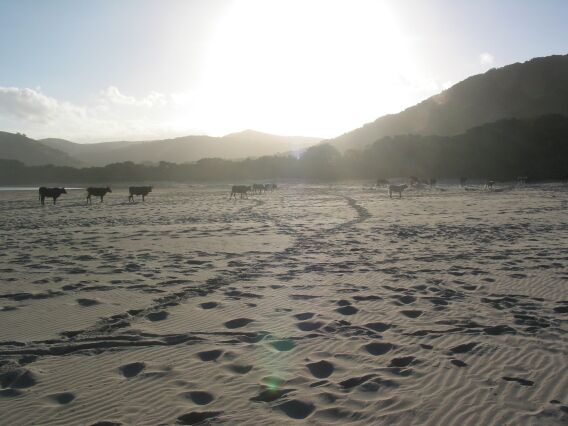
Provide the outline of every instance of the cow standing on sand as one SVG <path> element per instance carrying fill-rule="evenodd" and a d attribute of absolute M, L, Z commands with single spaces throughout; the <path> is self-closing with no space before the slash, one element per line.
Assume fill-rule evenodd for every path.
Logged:
<path fill-rule="evenodd" d="M 403 190 L 407 188 L 409 186 L 405 184 L 401 185 L 394 185 L 392 184 L 388 186 L 388 193 L 390 198 L 392 198 L 392 193 L 398 193 L 400 199 L 402 196 L 402 194 Z"/>
<path fill-rule="evenodd" d="M 134 196 L 142 196 L 142 201 L 145 201 L 145 196 L 146 196 L 151 192 L 152 192 L 153 187 L 151 186 L 145 186 L 137 187 L 131 186 L 133 187 L 129 187 L 129 202 L 134 202 Z"/>
<path fill-rule="evenodd" d="M 56 188 L 39 187 L 39 199 L 42 205 L 46 204 L 45 203 L 45 198 L 48 197 L 53 199 L 53 204 L 55 205 L 56 204 L 56 200 L 61 194 L 65 194 L 68 192 L 63 188 L 54 187 Z"/>
<path fill-rule="evenodd" d="M 102 204 L 104 196 L 108 193 L 112 193 L 112 192 L 111 188 L 107 186 L 106 188 L 102 187 L 88 187 L 87 190 L 87 204 L 91 203 L 92 204 L 91 196 L 95 196 L 100 197 L 101 202 Z"/>
<path fill-rule="evenodd" d="M 231 192 L 230 199 L 234 196 L 235 200 L 236 198 L 236 194 L 240 194 L 240 198 L 242 199 L 243 197 L 248 198 L 248 192 L 251 191 L 251 186 L 241 185 L 233 185 L 232 188 Z"/>

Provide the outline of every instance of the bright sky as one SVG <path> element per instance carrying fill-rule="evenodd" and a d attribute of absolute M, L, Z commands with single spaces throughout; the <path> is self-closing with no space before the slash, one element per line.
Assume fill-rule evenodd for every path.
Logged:
<path fill-rule="evenodd" d="M 250 128 L 275 134 L 334 137 L 388 113 L 396 113 L 468 77 L 493 68 L 539 56 L 568 53 L 568 2 L 563 0 L 232 0 L 0 0 L 0 130 L 23 132 L 34 138 L 59 137 L 81 142 L 127 139 L 150 139 L 195 134 L 221 135 Z"/>

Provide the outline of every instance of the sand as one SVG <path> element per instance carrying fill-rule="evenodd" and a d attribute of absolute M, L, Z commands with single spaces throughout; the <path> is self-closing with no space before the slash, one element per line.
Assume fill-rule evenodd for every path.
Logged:
<path fill-rule="evenodd" d="M 126 189 L 117 188 L 100 203 L 86 206 L 83 190 L 70 191 L 54 205 L 40 206 L 35 192 L 0 191 L 0 425 L 55 424 L 67 425 L 162 424 L 263 424 L 544 425 L 568 424 L 568 187 L 560 184 L 502 186 L 493 191 L 439 184 L 437 188 L 405 191 L 402 199 L 389 199 L 384 190 L 367 190 L 359 183 L 350 185 L 282 185 L 276 192 L 229 201 L 226 186 L 156 187 L 144 202 L 128 203 Z"/>

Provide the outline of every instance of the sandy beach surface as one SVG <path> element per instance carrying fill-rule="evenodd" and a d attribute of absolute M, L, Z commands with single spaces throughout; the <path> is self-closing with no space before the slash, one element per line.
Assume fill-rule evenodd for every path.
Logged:
<path fill-rule="evenodd" d="M 494 425 L 559 425 L 568 423 L 568 185 L 552 184 L 503 186 L 492 192 L 452 185 L 405 191 L 402 199 L 389 199 L 384 190 L 363 189 L 361 185 L 283 185 L 275 192 L 229 201 L 227 186 L 156 187 L 144 202 L 127 203 L 127 189 L 116 188 L 100 203 L 86 206 L 84 190 L 74 190 L 41 208 L 35 191 L 0 191 L 0 425 L 54 424 L 61 425 L 251 424 Z"/>

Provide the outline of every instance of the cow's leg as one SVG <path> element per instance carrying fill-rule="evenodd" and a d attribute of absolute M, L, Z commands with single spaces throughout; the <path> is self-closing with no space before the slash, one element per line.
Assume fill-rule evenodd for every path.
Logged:
<path fill-rule="evenodd" d="M 56 198 L 58 198 L 54 196 L 53 199 L 53 204 L 56 205 Z"/>
<path fill-rule="evenodd" d="M 45 204 L 45 198 L 42 194 L 42 196 L 40 196 L 40 200 L 42 206 L 43 205 Z"/>
<path fill-rule="evenodd" d="M 103 196 L 102 195 L 100 196 L 101 202 L 102 204 L 103 201 Z"/>
<path fill-rule="evenodd" d="M 142 194 L 142 199 L 144 203 L 145 200 L 145 196 L 146 195 Z"/>

